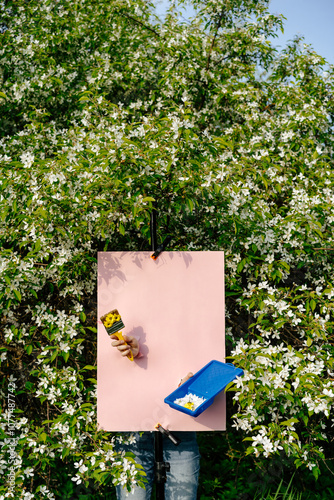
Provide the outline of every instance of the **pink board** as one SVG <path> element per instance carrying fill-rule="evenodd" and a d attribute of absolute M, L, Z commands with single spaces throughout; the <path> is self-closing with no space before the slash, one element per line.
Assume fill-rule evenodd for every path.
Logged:
<path fill-rule="evenodd" d="M 98 318 L 117 307 L 125 326 L 121 333 L 134 336 L 139 340 L 142 357 L 133 361 L 122 357 L 115 347 L 111 347 L 111 340 L 102 323 L 98 321 L 98 357 L 97 418 L 99 427 L 107 431 L 152 431 L 157 423 L 172 431 L 194 431 L 225 430 L 225 397 L 223 393 L 216 397 L 214 403 L 197 418 L 188 415 L 171 408 L 164 402 L 164 398 L 177 388 L 179 382 L 189 371 L 196 372 L 213 359 L 224 361 L 225 351 L 224 306 L 224 252 L 163 252 L 156 261 L 150 258 L 152 252 L 99 252 L 98 257 Z"/>

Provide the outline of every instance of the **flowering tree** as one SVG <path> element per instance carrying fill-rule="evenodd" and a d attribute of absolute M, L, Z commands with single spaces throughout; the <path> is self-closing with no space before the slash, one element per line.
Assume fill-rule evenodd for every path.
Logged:
<path fill-rule="evenodd" d="M 245 435 L 249 455 L 268 458 L 280 452 L 292 458 L 296 466 L 309 467 L 317 477 L 322 461 L 329 459 L 333 432 L 333 257 L 334 200 L 333 193 L 333 69 L 324 72 L 325 61 L 301 40 L 292 41 L 279 55 L 267 40 L 283 24 L 280 18 L 267 12 L 267 0 L 193 0 L 197 15 L 185 23 L 172 5 L 163 22 L 154 15 L 154 5 L 147 1 L 41 0 L 3 2 L 0 69 L 1 267 L 0 299 L 2 339 L 0 351 L 4 405 L 1 413 L 3 498 L 66 498 L 76 485 L 94 480 L 107 485 L 120 482 L 130 489 L 136 481 L 143 485 L 143 473 L 130 456 L 118 455 L 114 449 L 115 437 L 98 429 L 95 418 L 96 300 L 96 251 L 149 249 L 149 218 L 153 202 L 159 207 L 160 237 L 170 234 L 176 250 L 224 250 L 226 259 L 227 331 L 234 361 L 246 372 L 233 387 L 235 404 L 234 427 Z"/>

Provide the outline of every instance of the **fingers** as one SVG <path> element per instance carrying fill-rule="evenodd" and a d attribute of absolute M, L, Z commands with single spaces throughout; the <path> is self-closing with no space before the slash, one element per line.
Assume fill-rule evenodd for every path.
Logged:
<path fill-rule="evenodd" d="M 129 344 L 134 342 L 138 342 L 135 338 L 131 336 L 123 335 L 123 337 L 124 341 L 123 340 L 118 340 L 118 336 L 114 334 L 110 336 L 111 339 L 115 339 L 116 342 L 120 343 L 124 343 L 125 340 L 125 342 Z M 115 342 L 111 344 L 115 344 Z"/>
<path fill-rule="evenodd" d="M 137 348 L 139 345 L 138 341 L 135 337 L 124 335 L 123 337 L 126 342 L 134 348 Z"/>
<path fill-rule="evenodd" d="M 113 342 L 111 343 L 112 347 L 116 347 L 120 353 L 121 355 L 125 357 L 129 355 L 132 350 L 133 357 L 136 357 L 139 351 L 139 345 L 138 340 L 131 336 L 122 335 L 124 340 L 118 340 L 118 337 L 115 335 L 111 335 L 111 339 L 113 339 Z"/>
<path fill-rule="evenodd" d="M 126 344 L 124 340 L 119 340 L 117 339 L 111 343 L 112 347 L 116 347 L 123 357 L 130 353 L 130 346 Z"/>
<path fill-rule="evenodd" d="M 114 347 L 118 347 L 117 348 L 125 344 L 124 340 L 120 340 L 116 337 L 115 336 L 111 336 L 112 339 L 116 339 L 110 344 Z"/>
<path fill-rule="evenodd" d="M 136 357 L 139 353 L 139 342 L 135 337 L 124 335 L 123 337 L 127 343 L 129 345 L 130 345 L 133 356 L 134 357 Z"/>
<path fill-rule="evenodd" d="M 183 383 L 190 379 L 193 375 L 192 371 L 191 373 L 190 371 L 183 380 L 182 384 Z"/>
<path fill-rule="evenodd" d="M 124 350 L 120 349 L 119 348 L 122 357 L 126 357 L 127 356 L 131 353 L 131 349 L 128 345 L 124 346 Z"/>
<path fill-rule="evenodd" d="M 188 380 L 193 376 L 193 373 L 192 372 L 188 372 L 188 374 L 183 378 L 181 380 L 179 384 L 179 386 L 180 386 Z"/>

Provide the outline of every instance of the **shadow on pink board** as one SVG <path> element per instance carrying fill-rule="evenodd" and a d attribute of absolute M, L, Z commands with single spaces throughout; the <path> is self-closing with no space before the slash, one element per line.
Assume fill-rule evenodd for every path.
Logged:
<path fill-rule="evenodd" d="M 97 417 L 100 428 L 109 431 L 152 431 L 158 422 L 167 429 L 177 431 L 196 431 L 225 430 L 225 396 L 221 393 L 209 408 L 196 418 L 182 413 L 165 404 L 163 399 L 176 388 L 179 382 L 189 371 L 196 372 L 213 359 L 224 361 L 225 353 L 224 296 L 224 252 L 163 252 L 155 262 L 150 256 L 152 252 L 99 252 L 98 257 L 98 319 L 113 309 L 118 309 L 125 326 L 122 333 L 138 338 L 142 357 L 131 360 L 122 357 L 114 347 L 102 322 L 98 322 L 98 356 Z"/>

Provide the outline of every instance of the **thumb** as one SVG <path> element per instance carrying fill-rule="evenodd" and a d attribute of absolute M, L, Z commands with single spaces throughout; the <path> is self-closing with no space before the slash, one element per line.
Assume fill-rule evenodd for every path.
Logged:
<path fill-rule="evenodd" d="M 123 336 L 123 337 L 126 343 L 127 343 L 132 346 L 132 345 L 136 343 L 136 338 L 132 336 L 124 335 Z"/>

